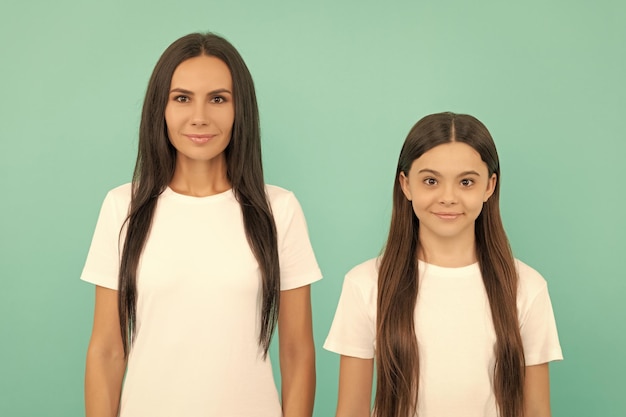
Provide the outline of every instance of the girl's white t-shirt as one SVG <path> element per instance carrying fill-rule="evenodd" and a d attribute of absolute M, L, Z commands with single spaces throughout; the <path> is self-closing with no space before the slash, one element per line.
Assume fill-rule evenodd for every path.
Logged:
<path fill-rule="evenodd" d="M 415 323 L 419 354 L 420 376 L 418 399 L 418 417 L 497 417 L 497 411 L 493 387 L 496 336 L 492 321 L 489 303 L 478 264 L 457 268 L 446 268 L 420 262 L 418 298 L 415 313 Z M 357 266 L 346 275 L 341 296 L 330 332 L 324 345 L 325 349 L 347 356 L 370 359 L 375 357 L 375 342 L 378 266 L 378 257 Z M 517 307 L 526 365 L 534 365 L 563 359 L 546 281 L 538 272 L 516 259 L 519 278 Z"/>
<path fill-rule="evenodd" d="M 136 335 L 129 358 L 120 405 L 120 417 L 207 417 L 211 416 L 230 417 L 279 417 L 282 413 L 269 357 L 264 360 L 258 343 L 261 299 L 259 267 L 246 238 L 240 206 L 231 190 L 208 197 L 192 197 L 178 194 L 167 188 L 159 198 L 150 233 L 140 260 L 137 278 L 138 293 Z M 321 276 L 309 239 L 305 219 L 298 201 L 291 192 L 275 186 L 266 186 L 277 229 L 282 290 L 294 289 L 319 280 Z M 104 201 L 81 279 L 103 287 L 117 289 L 119 264 L 124 234 L 119 235 L 130 204 L 131 186 L 126 184 L 109 192 Z"/>

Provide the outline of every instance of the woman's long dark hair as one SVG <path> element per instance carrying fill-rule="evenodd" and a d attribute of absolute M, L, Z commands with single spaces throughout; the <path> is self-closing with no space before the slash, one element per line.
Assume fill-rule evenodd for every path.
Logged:
<path fill-rule="evenodd" d="M 159 196 L 166 188 L 174 175 L 176 156 L 176 151 L 169 141 L 164 113 L 168 98 L 172 75 L 179 64 L 188 59 L 202 55 L 213 56 L 223 61 L 231 71 L 235 114 L 231 139 L 225 151 L 228 178 L 242 210 L 244 226 L 251 249 L 259 264 L 262 277 L 262 301 L 259 343 L 266 357 L 278 316 L 280 284 L 276 226 L 266 194 L 263 176 L 258 109 L 253 81 L 248 69 L 239 53 L 228 41 L 214 34 L 204 34 L 194 33 L 178 39 L 168 47 L 157 62 L 148 85 L 141 117 L 138 154 L 133 177 L 132 195 L 127 222 L 126 236 L 121 258 L 118 292 L 118 306 L 125 356 L 129 354 L 135 333 L 137 298 L 136 275 L 140 257 L 148 236 Z"/>
<path fill-rule="evenodd" d="M 377 380 L 375 411 L 376 417 L 412 417 L 417 410 L 419 375 L 418 345 L 415 331 L 414 314 L 418 291 L 419 221 L 415 215 L 412 206 L 403 193 L 399 181 L 400 173 L 408 174 L 413 161 L 429 150 L 439 145 L 455 141 L 468 144 L 479 153 L 488 168 L 489 176 L 495 173 L 497 180 L 494 193 L 485 204 L 475 223 L 476 253 L 490 305 L 491 313 L 497 339 L 495 350 L 494 390 L 500 417 L 521 417 L 523 412 L 524 356 L 518 321 L 516 304 L 518 277 L 509 243 L 502 224 L 499 207 L 500 169 L 496 147 L 486 127 L 473 116 L 449 113 L 432 114 L 420 120 L 409 132 L 400 154 L 393 193 L 393 206 L 390 231 L 380 264 L 378 283 L 376 348 Z"/>

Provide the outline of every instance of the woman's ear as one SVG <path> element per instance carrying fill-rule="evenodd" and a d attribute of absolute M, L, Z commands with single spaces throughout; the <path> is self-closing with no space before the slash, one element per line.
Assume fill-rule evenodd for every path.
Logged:
<path fill-rule="evenodd" d="M 488 182 L 484 197 L 484 202 L 487 202 L 490 197 L 492 196 L 495 191 L 495 190 L 497 183 L 497 176 L 494 172 L 489 179 Z"/>

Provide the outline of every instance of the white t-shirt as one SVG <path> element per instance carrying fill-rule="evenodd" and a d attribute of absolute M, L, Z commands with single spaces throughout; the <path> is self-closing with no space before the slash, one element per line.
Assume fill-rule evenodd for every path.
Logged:
<path fill-rule="evenodd" d="M 150 233 L 140 260 L 137 279 L 138 290 L 136 336 L 129 358 L 120 406 L 120 417 L 189 417 L 230 416 L 279 417 L 282 413 L 269 358 L 263 361 L 258 341 L 260 321 L 260 269 L 246 238 L 240 206 L 231 190 L 216 195 L 198 198 L 178 194 L 167 188 L 159 198 Z M 291 192 L 275 186 L 266 187 L 276 223 L 281 277 L 281 290 L 295 289 L 319 280 L 321 276 L 309 239 L 305 219 L 298 201 Z M 117 289 L 119 261 L 121 254 L 119 232 L 128 211 L 131 192 L 130 183 L 109 192 L 104 201 L 81 279 L 103 287 Z"/>
<path fill-rule="evenodd" d="M 418 417 L 496 417 L 497 412 L 493 386 L 496 335 L 493 325 L 489 303 L 478 264 L 457 268 L 446 268 L 419 262 L 419 286 L 415 317 L 415 323 L 420 365 L 420 378 L 418 398 Z M 375 341 L 378 265 L 378 259 L 372 259 L 355 267 L 346 275 L 341 296 L 334 320 L 324 348 L 342 355 L 370 359 L 375 357 Z M 520 329 L 527 366 L 563 359 L 546 282 L 540 274 L 520 261 L 515 260 L 520 279 L 517 302 Z"/>

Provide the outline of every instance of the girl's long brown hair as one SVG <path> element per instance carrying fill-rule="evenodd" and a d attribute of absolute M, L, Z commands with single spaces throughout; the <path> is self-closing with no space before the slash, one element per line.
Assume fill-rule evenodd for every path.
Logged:
<path fill-rule="evenodd" d="M 118 306 L 125 355 L 128 356 L 135 333 L 137 298 L 136 275 L 140 257 L 146 242 L 159 197 L 171 181 L 175 169 L 176 151 L 169 141 L 164 116 L 173 72 L 180 63 L 188 59 L 202 55 L 213 56 L 227 64 L 232 76 L 235 116 L 230 143 L 225 150 L 227 165 L 227 175 L 235 195 L 241 207 L 247 239 L 260 267 L 262 278 L 262 300 L 259 344 L 267 354 L 278 316 L 280 283 L 276 228 L 270 205 L 266 196 L 262 167 L 259 116 L 253 80 L 246 65 L 238 52 L 228 41 L 214 34 L 203 34 L 195 33 L 180 38 L 168 47 L 157 62 L 149 82 L 143 107 L 139 135 L 139 148 L 133 179 L 132 195 L 119 273 Z"/>
<path fill-rule="evenodd" d="M 475 223 L 476 253 L 489 302 L 497 340 L 495 350 L 494 390 L 500 417 L 521 417 L 523 412 L 524 356 L 518 321 L 516 302 L 518 278 L 511 249 L 502 224 L 499 207 L 500 166 L 496 148 L 490 133 L 480 121 L 471 116 L 446 112 L 427 116 L 419 121 L 409 132 L 400 154 L 395 180 L 390 231 L 380 264 L 378 282 L 376 348 L 377 384 L 374 409 L 376 417 L 412 417 L 417 411 L 419 380 L 419 359 L 414 319 L 418 288 L 419 221 L 415 215 L 411 204 L 405 197 L 399 183 L 400 173 L 408 174 L 413 161 L 429 150 L 441 144 L 457 141 L 468 144 L 478 152 L 488 168 L 490 176 L 495 173 L 497 181 L 494 193 L 485 204 Z"/>

